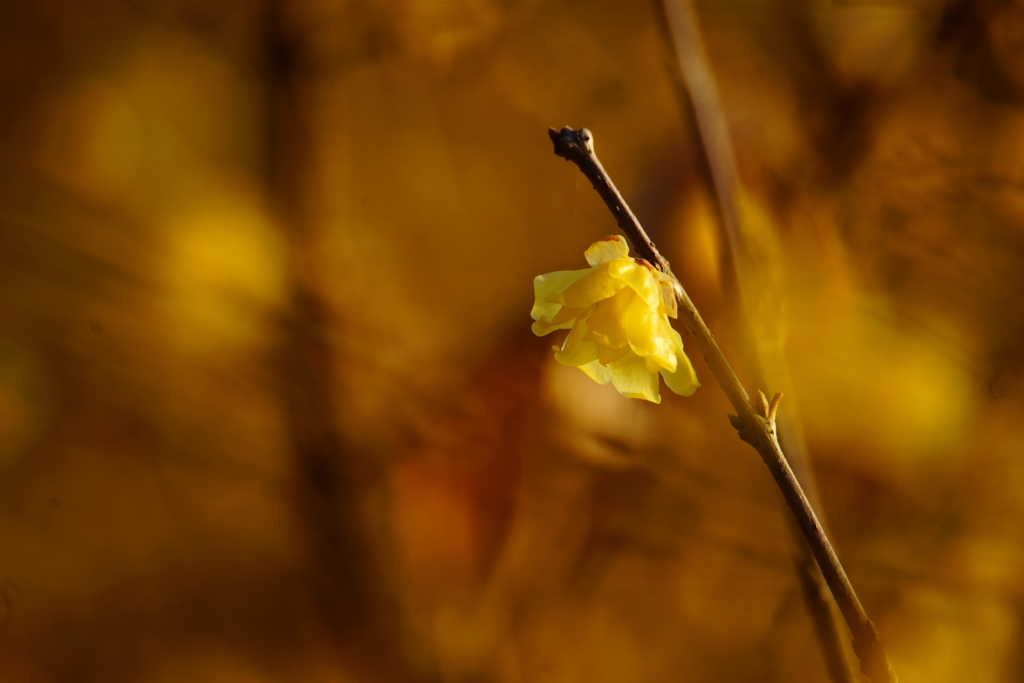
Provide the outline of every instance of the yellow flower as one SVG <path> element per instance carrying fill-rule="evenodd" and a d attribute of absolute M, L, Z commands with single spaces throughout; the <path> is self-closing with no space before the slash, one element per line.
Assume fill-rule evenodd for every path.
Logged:
<path fill-rule="evenodd" d="M 626 240 L 620 236 L 609 236 L 593 244 L 585 253 L 591 268 L 573 271 L 560 271 L 539 276 L 534 279 L 535 302 L 531 313 L 534 333 L 540 336 L 562 329 L 572 328 L 561 347 L 554 347 L 556 360 L 563 364 L 578 367 L 600 384 L 612 383 L 623 396 L 660 403 L 659 372 L 672 392 L 689 397 L 699 385 L 693 367 L 684 352 L 680 334 L 669 324 L 668 317 L 676 318 L 677 312 L 671 277 L 657 270 L 645 260 L 629 258 Z"/>

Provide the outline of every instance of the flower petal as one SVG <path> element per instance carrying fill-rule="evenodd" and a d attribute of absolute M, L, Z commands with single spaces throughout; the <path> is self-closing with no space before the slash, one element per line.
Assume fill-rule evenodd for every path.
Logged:
<path fill-rule="evenodd" d="M 577 308 L 589 307 L 602 300 L 612 297 L 625 287 L 625 283 L 620 279 L 613 277 L 609 274 L 609 263 L 588 270 L 586 275 L 573 283 L 560 294 L 551 294 L 547 299 L 567 306 Z"/>
<path fill-rule="evenodd" d="M 623 396 L 630 398 L 640 398 L 656 403 L 661 403 L 661 398 L 659 392 L 659 374 L 648 372 L 645 360 L 633 353 L 627 353 L 624 357 L 610 365 L 612 383 Z"/>
<path fill-rule="evenodd" d="M 602 364 L 607 365 L 618 360 L 631 351 L 628 345 L 616 349 L 600 344 L 595 344 L 597 357 Z M 661 369 L 660 367 L 653 371 L 657 373 Z"/>
<path fill-rule="evenodd" d="M 630 289 L 624 287 L 615 295 L 596 304 L 588 321 L 587 340 L 596 342 L 612 349 L 624 348 L 628 344 L 626 330 L 623 324 L 630 305 L 636 298 L 636 294 Z"/>
<path fill-rule="evenodd" d="M 588 269 L 569 271 L 558 271 L 534 277 L 535 300 L 531 315 L 534 320 L 544 320 L 551 321 L 561 308 L 561 303 L 551 299 L 552 295 L 558 296 L 574 283 L 592 271 Z"/>
<path fill-rule="evenodd" d="M 564 342 L 560 350 L 556 350 L 555 359 L 561 364 L 578 367 L 598 360 L 598 356 L 595 343 L 584 339 L 587 329 L 587 321 L 585 317 L 578 319 Z"/>
<path fill-rule="evenodd" d="M 614 235 L 605 237 L 591 245 L 585 252 L 586 260 L 593 268 L 601 265 L 616 258 L 627 258 L 629 250 L 628 245 L 623 237 L 618 235 Z"/>
<path fill-rule="evenodd" d="M 583 309 L 569 308 L 563 306 L 552 318 L 550 321 L 543 319 L 533 323 L 531 330 L 538 336 L 543 336 L 557 330 L 572 328 L 577 317 L 587 312 L 588 309 Z"/>
<path fill-rule="evenodd" d="M 612 380 L 612 374 L 610 369 L 596 360 L 589 363 L 578 367 L 592 379 L 600 384 L 604 385 L 608 383 Z"/>
<path fill-rule="evenodd" d="M 531 326 L 532 332 L 537 336 L 544 336 L 560 329 L 568 329 L 572 327 L 575 321 L 571 320 L 566 322 L 558 323 L 549 322 L 541 320 L 534 322 Z"/>
<path fill-rule="evenodd" d="M 660 288 L 663 302 L 665 306 L 668 317 L 675 319 L 678 315 L 678 308 L 674 285 L 672 277 L 659 271 L 655 275 Z"/>
<path fill-rule="evenodd" d="M 661 374 L 670 390 L 679 395 L 691 396 L 700 385 L 693 367 L 689 359 L 684 352 L 681 337 L 677 331 L 671 330 L 678 341 L 676 360 L 677 366 L 674 373 L 662 370 Z"/>
<path fill-rule="evenodd" d="M 679 338 L 678 352 L 682 351 L 680 336 L 671 328 L 663 311 L 649 307 L 646 301 L 636 296 L 623 317 L 622 324 L 632 351 L 657 365 L 657 370 L 675 371 L 677 350 L 674 341 Z"/>
<path fill-rule="evenodd" d="M 631 259 L 616 259 L 607 265 L 611 277 L 621 281 L 631 288 L 646 301 L 652 309 L 657 310 L 660 302 L 662 301 L 660 287 L 655 279 L 655 269 L 645 262 L 641 262 Z"/>

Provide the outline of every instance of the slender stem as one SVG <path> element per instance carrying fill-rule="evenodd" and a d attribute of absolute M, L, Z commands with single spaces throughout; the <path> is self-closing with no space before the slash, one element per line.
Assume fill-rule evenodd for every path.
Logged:
<path fill-rule="evenodd" d="M 755 448 L 768 468 L 809 544 L 813 555 L 853 636 L 853 648 L 861 662 L 861 669 L 875 683 L 895 683 L 899 680 L 892 668 L 876 628 L 868 617 L 811 506 L 779 446 L 774 419 L 758 413 L 741 383 L 687 293 L 677 281 L 675 289 L 679 302 L 679 317 L 739 416 L 729 416 L 741 439 Z M 550 128 L 549 135 L 554 144 L 555 154 L 573 162 L 594 186 L 639 254 L 664 272 L 671 274 L 669 263 L 658 251 L 612 182 L 594 153 L 593 137 L 587 129 L 574 130 L 567 127 L 560 132 Z"/>

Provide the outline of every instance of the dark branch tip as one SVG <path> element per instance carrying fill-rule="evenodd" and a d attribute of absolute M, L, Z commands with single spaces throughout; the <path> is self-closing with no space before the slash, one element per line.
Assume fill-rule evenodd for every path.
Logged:
<path fill-rule="evenodd" d="M 567 126 L 558 131 L 553 128 L 549 128 L 548 134 L 554 145 L 554 154 L 571 161 L 573 157 L 584 158 L 593 155 L 592 135 L 588 129 L 584 128 L 575 130 Z"/>

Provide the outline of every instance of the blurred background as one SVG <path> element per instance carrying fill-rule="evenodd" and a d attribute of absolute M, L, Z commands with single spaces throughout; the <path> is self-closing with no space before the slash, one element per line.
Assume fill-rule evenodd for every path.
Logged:
<path fill-rule="evenodd" d="M 548 126 L 590 127 L 602 160 L 753 391 L 753 347 L 778 346 L 790 381 L 780 411 L 798 418 L 836 548 L 904 681 L 1024 681 L 1024 5 L 1014 0 L 701 0 L 696 7 L 735 153 L 744 230 L 769 304 L 744 317 L 699 139 L 658 3 L 586 0 L 91 0 L 0 3 L 0 680 L 7 681 L 629 683 L 830 680 L 797 580 L 779 496 L 758 456 L 735 437 L 725 399 L 700 356 L 690 351 L 703 386 L 691 399 L 664 392 L 661 406 L 625 399 L 550 358 L 555 338 L 529 332 L 534 275 L 585 266 L 583 250 L 616 226 L 577 168 L 552 155 Z"/>

